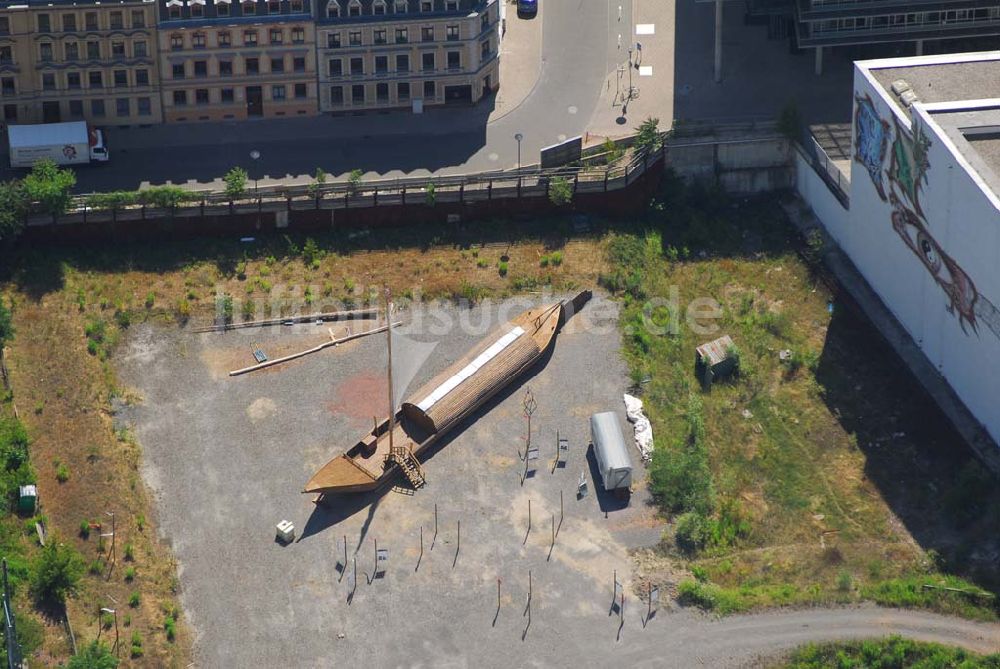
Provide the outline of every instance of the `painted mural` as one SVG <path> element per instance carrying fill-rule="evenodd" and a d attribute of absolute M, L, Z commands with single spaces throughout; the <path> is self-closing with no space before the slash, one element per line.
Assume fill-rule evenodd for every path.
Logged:
<path fill-rule="evenodd" d="M 948 298 L 947 311 L 956 316 L 963 332 L 979 332 L 979 325 L 984 323 L 994 335 L 1000 338 L 1000 311 L 987 299 L 979 293 L 972 279 L 941 246 L 931 233 L 920 203 L 921 191 L 928 181 L 930 140 L 915 118 L 912 132 L 893 117 L 893 126 L 879 117 L 870 96 L 856 96 L 855 158 L 868 172 L 880 198 L 892 206 L 891 221 L 893 228 L 907 246 L 918 258 Z"/>

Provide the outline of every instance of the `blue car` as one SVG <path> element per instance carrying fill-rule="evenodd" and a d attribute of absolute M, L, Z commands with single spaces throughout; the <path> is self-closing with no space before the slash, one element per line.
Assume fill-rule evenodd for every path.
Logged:
<path fill-rule="evenodd" d="M 517 13 L 519 17 L 533 16 L 537 14 L 538 8 L 538 0 L 517 0 Z"/>

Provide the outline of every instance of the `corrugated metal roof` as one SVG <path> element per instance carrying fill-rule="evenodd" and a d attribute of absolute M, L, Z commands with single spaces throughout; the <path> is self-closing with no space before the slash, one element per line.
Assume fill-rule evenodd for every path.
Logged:
<path fill-rule="evenodd" d="M 591 415 L 591 430 L 594 447 L 602 452 L 599 458 L 607 469 L 618 470 L 632 467 L 627 447 L 617 415 L 613 412 L 604 412 Z"/>
<path fill-rule="evenodd" d="M 735 345 L 729 335 L 725 335 L 713 341 L 703 344 L 696 349 L 697 353 L 703 361 L 707 359 L 713 367 L 727 359 L 729 349 Z"/>

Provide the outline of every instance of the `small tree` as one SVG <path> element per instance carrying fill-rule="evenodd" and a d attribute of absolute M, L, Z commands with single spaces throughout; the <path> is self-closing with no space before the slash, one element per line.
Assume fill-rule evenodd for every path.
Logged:
<path fill-rule="evenodd" d="M 567 205 L 572 202 L 573 196 L 573 185 L 566 177 L 556 176 L 551 179 L 549 183 L 549 198 L 551 203 L 557 207 L 561 207 Z"/>
<path fill-rule="evenodd" d="M 67 669 L 114 669 L 118 666 L 119 662 L 118 658 L 113 654 L 107 645 L 97 640 L 95 640 L 82 648 L 79 653 L 70 658 L 66 665 Z"/>
<path fill-rule="evenodd" d="M 310 197 L 315 198 L 319 196 L 322 187 L 327 181 L 327 175 L 322 168 L 317 168 L 314 177 L 314 182 L 307 186 L 307 191 Z"/>
<path fill-rule="evenodd" d="M 38 601 L 53 604 L 63 604 L 67 595 L 74 593 L 84 572 L 84 563 L 78 552 L 70 546 L 51 541 L 41 552 L 36 560 L 31 578 L 31 590 Z"/>
<path fill-rule="evenodd" d="M 24 224 L 24 218 L 28 210 L 28 202 L 21 182 L 13 180 L 0 183 L 0 241 L 13 238 L 20 234 Z"/>
<path fill-rule="evenodd" d="M 635 141 L 636 149 L 654 152 L 662 148 L 663 143 L 663 139 L 658 127 L 659 119 L 650 117 L 643 121 L 640 126 L 636 129 L 637 133 Z"/>
<path fill-rule="evenodd" d="M 233 167 L 223 178 L 225 185 L 225 194 L 231 200 L 236 200 L 240 199 L 246 194 L 248 177 L 247 171 L 241 167 Z"/>
<path fill-rule="evenodd" d="M 76 177 L 72 170 L 59 168 L 53 160 L 43 159 L 35 163 L 30 172 L 22 182 L 24 193 L 28 201 L 37 205 L 42 212 L 57 216 L 64 214 L 70 207 L 72 200 L 71 192 L 76 183 Z"/>
<path fill-rule="evenodd" d="M 425 201 L 427 205 L 433 207 L 436 203 L 436 185 L 432 182 L 428 182 L 425 188 Z"/>
<path fill-rule="evenodd" d="M 356 195 L 359 193 L 363 175 L 362 169 L 355 169 L 350 172 L 348 179 L 349 188 L 351 195 Z"/>

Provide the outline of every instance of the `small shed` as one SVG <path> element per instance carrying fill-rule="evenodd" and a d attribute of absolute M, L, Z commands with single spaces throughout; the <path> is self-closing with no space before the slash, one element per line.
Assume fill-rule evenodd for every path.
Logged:
<path fill-rule="evenodd" d="M 24 485 L 19 487 L 18 510 L 23 513 L 32 514 L 35 512 L 37 504 L 37 489 L 35 485 Z"/>
<path fill-rule="evenodd" d="M 705 389 L 709 389 L 715 379 L 728 377 L 736 371 L 738 364 L 738 358 L 732 354 L 736 350 L 736 346 L 729 335 L 725 335 L 715 340 L 701 345 L 696 348 L 695 366 L 695 372 Z"/>
<path fill-rule="evenodd" d="M 630 491 L 632 480 L 632 465 L 628 450 L 617 415 L 613 412 L 592 414 L 590 419 L 592 441 L 594 453 L 605 490 L 627 495 Z"/>

